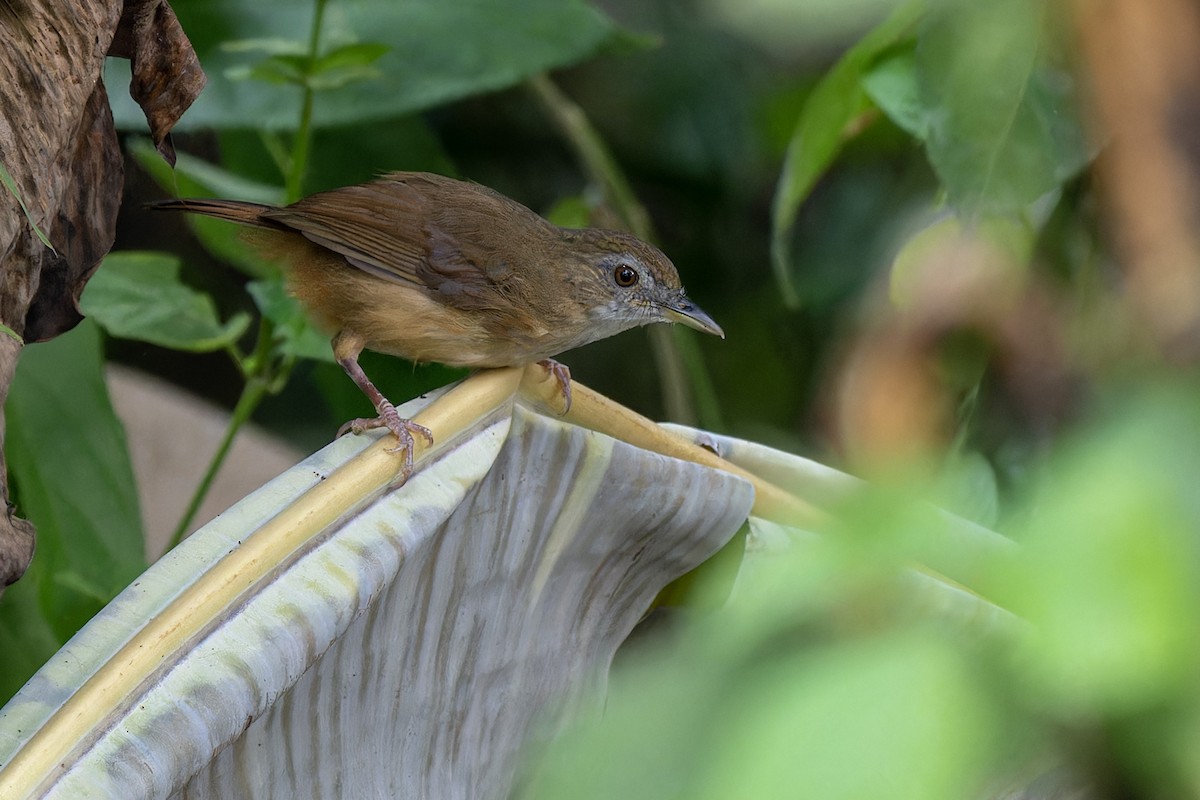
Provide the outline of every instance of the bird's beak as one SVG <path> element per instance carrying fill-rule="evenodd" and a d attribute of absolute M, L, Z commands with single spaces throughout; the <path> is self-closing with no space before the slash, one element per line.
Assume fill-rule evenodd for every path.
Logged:
<path fill-rule="evenodd" d="M 720 326 L 705 312 L 685 297 L 680 297 L 677 301 L 661 306 L 663 316 L 669 321 L 683 324 L 705 333 L 716 335 L 724 339 L 725 335 Z"/>

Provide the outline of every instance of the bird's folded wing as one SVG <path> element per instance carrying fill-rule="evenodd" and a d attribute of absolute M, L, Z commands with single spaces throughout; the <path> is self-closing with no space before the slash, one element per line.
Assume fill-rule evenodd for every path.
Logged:
<path fill-rule="evenodd" d="M 343 256 L 352 265 L 385 280 L 420 286 L 426 285 L 417 274 L 428 255 L 429 230 L 420 196 L 413 192 L 374 183 L 343 188 L 311 195 L 288 207 L 266 212 L 265 218 L 298 232 L 311 241 Z"/>
<path fill-rule="evenodd" d="M 505 278 L 511 275 L 511 265 L 487 257 L 480 248 L 445 230 L 443 225 L 431 218 L 426 197 L 415 188 L 395 179 L 338 189 L 309 196 L 288 207 L 267 212 L 262 217 L 300 233 L 313 242 L 343 256 L 350 265 L 387 281 L 420 287 L 432 293 L 448 305 L 463 309 L 504 309 Z"/>

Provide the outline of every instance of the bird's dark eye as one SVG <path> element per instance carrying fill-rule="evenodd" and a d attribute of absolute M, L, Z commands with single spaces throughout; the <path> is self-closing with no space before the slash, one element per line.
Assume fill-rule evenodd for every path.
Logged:
<path fill-rule="evenodd" d="M 627 288 L 637 284 L 639 277 L 638 272 L 633 268 L 626 264 L 621 264 L 616 267 L 614 271 L 614 279 L 618 286 Z"/>

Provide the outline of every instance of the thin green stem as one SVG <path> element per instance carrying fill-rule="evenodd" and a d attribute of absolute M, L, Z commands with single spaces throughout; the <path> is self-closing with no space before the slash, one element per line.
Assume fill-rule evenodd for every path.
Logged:
<path fill-rule="evenodd" d="M 699 427 L 716 431 L 725 430 L 724 419 L 715 385 L 704 363 L 696 331 L 674 324 L 663 332 L 672 334 L 691 383 Z"/>
<path fill-rule="evenodd" d="M 631 233 L 647 241 L 653 241 L 656 237 L 650 217 L 636 196 L 623 173 L 601 137 L 580 106 L 568 98 L 545 74 L 531 78 L 529 84 L 535 96 L 575 152 L 587 173 L 601 188 L 606 203 L 615 210 Z"/>
<path fill-rule="evenodd" d="M 175 547 L 186 534 L 216 475 L 222 465 L 237 434 L 245 422 L 249 420 L 267 393 L 278 392 L 280 377 L 273 363 L 274 325 L 263 316 L 259 322 L 259 327 L 254 352 L 235 360 L 245 379 L 245 383 L 221 441 L 173 533 L 167 549 Z"/>
<path fill-rule="evenodd" d="M 245 381 L 242 392 L 233 411 L 223 437 L 172 536 L 169 547 L 177 546 L 186 534 L 200 506 L 203 502 L 239 431 L 252 416 L 266 396 L 280 391 L 286 383 L 295 362 L 294 357 L 282 355 L 276 351 L 275 324 L 263 315 L 260 319 L 255 348 L 251 354 L 244 356 L 231 349 L 230 354 L 241 372 Z M 289 204 L 299 199 L 303 191 L 303 180 L 306 172 L 311 143 L 311 126 L 315 91 L 309 86 L 305 86 L 298 125 L 290 158 L 286 159 L 285 185 Z M 310 72 L 317 58 L 326 0 L 315 0 L 314 16 L 308 48 L 308 63 Z M 271 148 L 271 139 L 263 138 L 276 161 L 283 163 L 282 148 Z"/>
<path fill-rule="evenodd" d="M 529 80 L 532 93 L 574 151 L 590 179 L 600 187 L 606 204 L 614 210 L 627 229 L 640 238 L 652 242 L 657 238 L 650 218 L 600 135 L 581 108 L 569 98 L 544 74 Z M 714 386 L 701 357 L 692 331 L 672 326 L 675 330 L 655 326 L 648 329 L 652 353 L 659 371 L 664 404 L 668 418 L 686 424 L 698 424 L 710 428 L 721 428 L 721 415 Z"/>
<path fill-rule="evenodd" d="M 267 393 L 267 385 L 259 379 L 252 379 L 246 383 L 230 418 L 223 437 L 172 536 L 167 549 L 173 548 L 180 543 L 188 531 L 200 506 L 204 500 L 240 429 L 249 419 Z"/>
<path fill-rule="evenodd" d="M 291 173 L 290 165 L 291 157 L 281 139 L 274 131 L 259 131 L 259 139 L 281 175 L 285 178 Z"/>
<path fill-rule="evenodd" d="M 311 145 L 311 127 L 315 92 L 311 85 L 304 85 L 299 124 L 295 135 L 286 184 L 286 197 L 288 204 L 299 200 L 303 193 L 303 181 L 306 174 Z M 308 45 L 307 60 L 308 64 L 307 71 L 310 75 L 318 57 L 321 28 L 327 0 L 315 0 L 314 16 Z"/>
<path fill-rule="evenodd" d="M 243 377 L 247 382 L 257 377 L 263 377 L 270 372 L 271 358 L 274 342 L 274 325 L 267 317 L 263 316 L 259 318 L 259 326 L 254 350 L 239 362 Z"/>

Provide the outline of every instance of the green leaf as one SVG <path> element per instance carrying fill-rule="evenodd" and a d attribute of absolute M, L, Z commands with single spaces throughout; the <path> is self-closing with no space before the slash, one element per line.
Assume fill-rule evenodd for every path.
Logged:
<path fill-rule="evenodd" d="M 872 105 L 861 83 L 864 74 L 880 54 L 911 32 L 923 7 L 915 1 L 898 6 L 894 13 L 851 48 L 820 82 L 804 104 L 789 143 L 773 203 L 771 249 L 776 278 L 786 304 L 796 306 L 800 301 L 792 273 L 791 243 L 795 218 L 800 206 L 837 155 L 846 140 L 848 130 Z"/>
<path fill-rule="evenodd" d="M 331 50 L 318 58 L 311 73 L 317 75 L 327 71 L 344 69 L 350 67 L 362 67 L 374 64 L 391 49 L 389 45 L 376 42 L 361 42 L 344 45 Z"/>
<path fill-rule="evenodd" d="M 389 45 L 377 43 L 354 43 L 337 48 L 319 58 L 313 66 L 308 77 L 308 86 L 317 91 L 326 91 L 341 88 L 352 83 L 375 79 L 381 77 L 383 73 L 373 64 L 390 50 Z"/>
<path fill-rule="evenodd" d="M 863 75 L 862 86 L 873 102 L 899 127 L 922 141 L 927 138 L 936 110 L 923 103 L 917 75 L 914 40 L 883 57 Z"/>
<path fill-rule="evenodd" d="M 537 765 L 520 798 L 629 798 L 751 798 L 769 800 L 798 797 L 947 799 L 980 796 L 997 762 L 1005 719 L 967 656 L 954 650 L 954 642 L 917 629 L 889 630 L 869 638 L 826 644 L 812 635 L 803 611 L 788 603 L 792 623 L 767 636 L 762 618 L 747 618 L 740 629 L 729 618 L 719 639 L 697 647 L 696 626 L 682 626 L 682 643 L 635 653 L 612 674 L 603 717 L 560 735 Z M 771 597 L 786 604 L 793 598 L 776 592 Z"/>
<path fill-rule="evenodd" d="M 308 78 L 304 70 L 307 60 L 304 56 L 279 55 L 269 57 L 251 65 L 242 65 L 231 67 L 225 71 L 225 76 L 233 81 L 250 80 L 258 80 L 270 84 L 304 86 Z"/>
<path fill-rule="evenodd" d="M 314 74 L 307 79 L 307 85 L 315 91 L 326 91 L 335 90 L 353 84 L 378 79 L 383 75 L 378 69 L 370 66 L 348 66 L 335 69 L 330 69 L 318 74 Z"/>
<path fill-rule="evenodd" d="M 23 213 L 37 237 L 46 247 L 55 252 L 54 248 L 47 236 L 34 221 L 26 204 L 9 172 L 2 162 L 0 162 L 0 182 L 17 201 Z"/>
<path fill-rule="evenodd" d="M 333 55 L 344 45 L 365 49 L 349 51 L 352 58 L 366 59 L 371 47 L 386 46 L 390 49 L 370 64 L 377 67 L 382 80 L 356 81 L 324 94 L 314 106 L 315 126 L 339 125 L 398 116 L 473 95 L 512 86 L 533 75 L 580 62 L 616 39 L 619 30 L 606 16 L 582 0 L 525 0 L 518 9 L 505 0 L 359 0 L 328 4 L 321 49 Z M 310 0 L 177 0 L 171 4 L 207 72 L 210 83 L 177 125 L 176 131 L 231 127 L 293 130 L 298 122 L 301 94 L 260 82 L 229 80 L 228 70 L 258 61 L 247 57 L 244 41 L 278 43 L 308 41 L 314 5 Z M 116 124 L 123 129 L 145 130 L 145 116 L 123 92 L 112 92 Z M 129 85 L 129 62 L 113 58 L 107 66 L 106 85 Z M 225 47 L 231 40 L 242 43 L 242 49 Z"/>
<path fill-rule="evenodd" d="M 1195 677 L 1200 668 L 1200 628 L 1195 611 L 1200 605 L 1200 506 L 1197 502 L 1196 476 L 1200 474 L 1200 425 L 1193 386 L 1171 397 L 1152 396 L 1128 405 L 1118 417 L 1094 429 L 1057 459 L 1047 482 L 1054 490 L 1039 498 L 1036 516 L 1022 536 L 1023 558 L 1000 583 L 1009 607 L 1033 624 L 1019 663 L 1033 692 L 1034 707 L 1053 710 L 1069 719 L 1127 716 L 1175 706 L 1184 696 L 1194 696 Z"/>
<path fill-rule="evenodd" d="M 995 715 L 961 655 L 934 637 L 914 633 L 882 636 L 873 641 L 850 643 L 810 655 L 798 655 L 757 672 L 724 734 L 724 746 L 715 750 L 701 798 L 795 798 L 795 787 L 812 787 L 820 797 L 931 800 L 980 796 L 994 756 Z"/>
<path fill-rule="evenodd" d="M 247 314 L 238 314 L 221 324 L 212 298 L 183 284 L 179 277 L 180 263 L 177 257 L 166 253 L 125 251 L 110 254 L 87 285 L 80 301 L 81 312 L 92 318 L 112 336 L 143 341 L 178 350 L 205 352 L 226 348 L 234 343 L 245 331 L 251 320 Z"/>
<path fill-rule="evenodd" d="M 280 352 L 289 356 L 333 363 L 334 359 L 328 335 L 318 330 L 312 323 L 300 303 L 287 293 L 284 280 L 280 279 L 254 281 L 247 284 L 247 290 L 264 316 L 276 324 L 275 334 L 278 338 Z"/>
<path fill-rule="evenodd" d="M 310 161 L 304 185 L 314 192 L 374 180 L 382 171 L 401 170 L 429 171 L 453 176 L 457 171 L 425 120 L 416 115 L 384 121 L 318 129 L 314 134 Z M 273 163 L 271 136 L 260 136 L 256 131 L 221 131 L 218 140 L 224 165 L 238 173 L 262 179 L 269 179 L 279 174 Z"/>
<path fill-rule="evenodd" d="M 52 580 L 57 587 L 78 593 L 81 597 L 90 598 L 101 605 L 106 604 L 113 597 L 111 588 L 107 585 L 73 571 L 68 570 L 53 575 Z"/>
<path fill-rule="evenodd" d="M 27 346 L 22 354 L 6 405 L 7 423 L 6 450 L 18 511 L 37 525 L 38 545 L 33 564 L 22 580 L 7 589 L 0 604 L 0 699 L 9 696 L 70 636 L 145 568 L 143 537 L 133 474 L 122 427 L 114 414 L 102 376 L 101 336 L 95 324 L 85 319 L 77 328 L 51 341 Z"/>
<path fill-rule="evenodd" d="M 126 145 L 135 160 L 166 191 L 179 197 L 220 197 L 279 205 L 284 200 L 284 188 L 248 180 L 208 162 L 185 153 L 178 153 L 174 171 L 159 155 L 148 139 L 134 138 Z M 202 245 L 216 257 L 233 265 L 249 275 L 258 277 L 278 273 L 277 267 L 261 257 L 242 238 L 242 228 L 236 224 L 199 215 L 188 214 L 188 221 Z"/>
<path fill-rule="evenodd" d="M 570 228 L 584 228 L 590 225 L 593 208 L 583 195 L 569 195 L 558 200 L 545 215 L 548 220 L 561 227 Z"/>
<path fill-rule="evenodd" d="M 159 157 L 155 158 L 157 152 L 149 139 L 134 137 L 127 142 L 127 148 L 141 167 L 164 189 L 180 196 L 215 196 L 268 204 L 282 203 L 285 191 L 282 186 L 252 180 L 212 163 L 186 153 L 179 153 L 174 170 Z"/>
<path fill-rule="evenodd" d="M 1037 0 L 999 0 L 987 3 L 956 0 L 941 5 L 923 21 L 915 54 L 915 72 L 928 121 L 927 152 L 932 165 L 949 192 L 952 202 L 966 215 L 1022 211 L 1040 197 L 1060 187 L 1089 161 L 1091 153 L 1078 118 L 1077 91 L 1068 68 L 1051 62 L 1048 53 L 1062 51 L 1055 38 L 1048 7 Z"/>
<path fill-rule="evenodd" d="M 10 699 L 39 668 L 65 643 L 67 637 L 58 634 L 52 620 L 54 612 L 43 607 L 39 600 L 38 584 L 49 583 L 52 577 L 45 575 L 42 535 L 40 528 L 38 550 L 29 569 L 18 582 L 6 588 L 0 607 L 0 707 Z M 95 608 L 78 613 L 81 623 L 101 608 L 103 604 L 95 604 Z M 84 597 L 69 593 L 81 603 L 86 602 Z"/>
<path fill-rule="evenodd" d="M 306 53 L 290 51 L 275 53 L 253 65 L 242 65 L 229 68 L 225 74 L 231 80 L 255 79 L 270 83 L 306 86 L 316 90 L 327 90 L 339 88 L 353 82 L 379 77 L 382 73 L 371 65 L 391 49 L 388 45 L 373 43 L 355 43 L 336 48 L 310 64 Z"/>
<path fill-rule="evenodd" d="M 297 39 L 290 39 L 279 37 L 261 37 L 253 38 L 230 40 L 220 43 L 220 49 L 225 52 L 232 53 L 262 53 L 268 55 L 291 55 L 304 56 L 307 52 L 307 47 L 304 41 Z"/>

